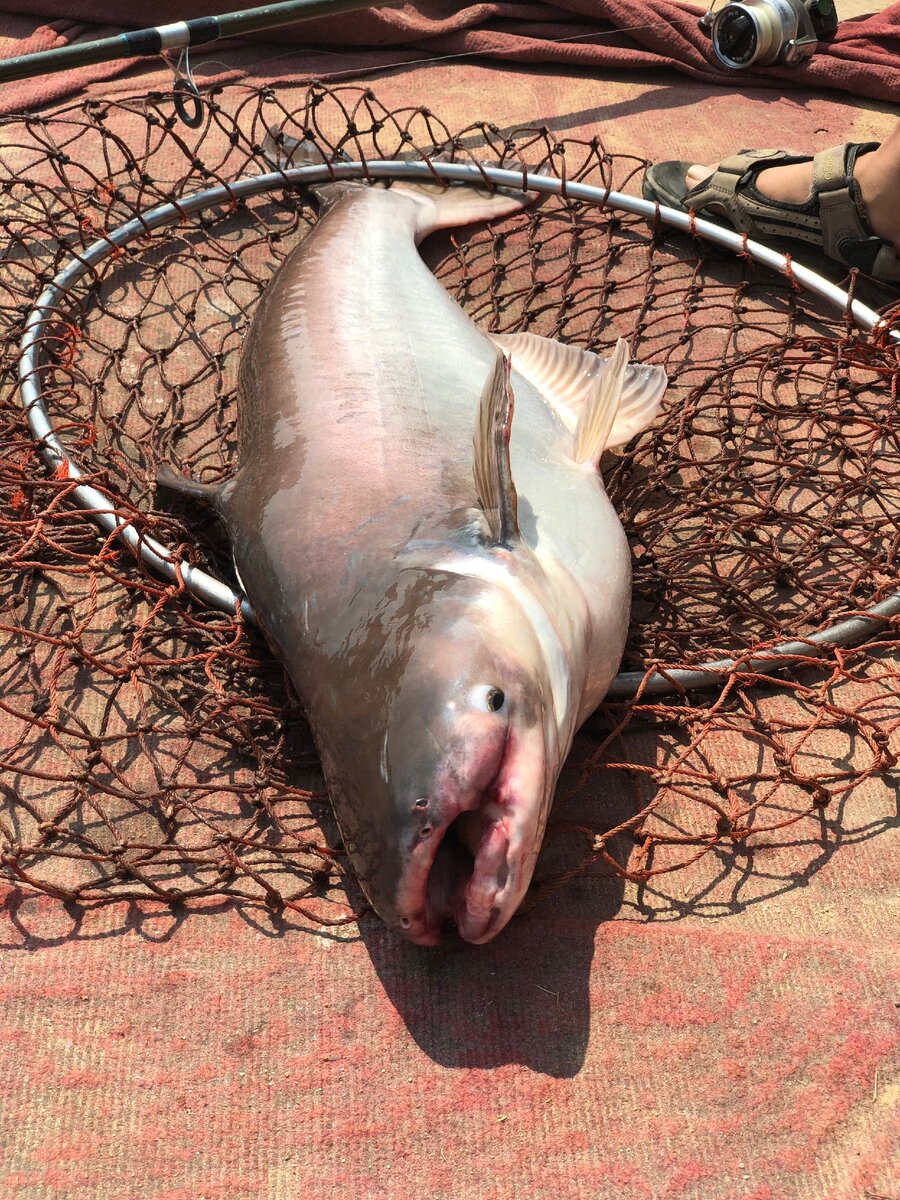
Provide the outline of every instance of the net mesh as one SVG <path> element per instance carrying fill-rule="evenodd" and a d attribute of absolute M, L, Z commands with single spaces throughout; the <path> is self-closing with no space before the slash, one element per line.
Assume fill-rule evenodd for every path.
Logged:
<path fill-rule="evenodd" d="M 423 248 L 438 277 L 475 320 L 493 331 L 527 330 L 604 352 L 623 335 L 636 359 L 663 364 L 671 380 L 661 421 L 603 467 L 608 489 L 630 539 L 634 561 L 634 615 L 623 669 L 687 666 L 728 654 L 739 659 L 715 692 L 605 706 L 575 744 L 528 904 L 575 876 L 617 875 L 639 883 L 639 903 L 658 912 L 708 907 L 709 871 L 676 872 L 699 859 L 740 881 L 750 869 L 771 893 L 827 855 L 829 845 L 874 831 L 851 804 L 861 791 L 895 794 L 898 700 L 897 630 L 891 625 L 866 647 L 835 652 L 763 687 L 740 659 L 756 648 L 810 633 L 876 602 L 896 586 L 900 471 L 896 349 L 860 333 L 791 285 L 745 260 L 608 210 L 553 199 L 497 227 L 437 236 Z M 5 119 L 0 151 L 0 218 L 7 246 L 0 287 L 3 334 L 0 415 L 0 862 L 7 882 L 76 903 L 127 897 L 183 904 L 227 897 L 294 910 L 316 925 L 355 921 L 365 910 L 344 860 L 309 732 L 280 667 L 259 637 L 238 619 L 201 609 L 180 587 L 160 582 L 71 503 L 72 483 L 42 471 L 16 396 L 16 342 L 37 295 L 68 257 L 152 205 L 269 168 L 260 148 L 269 125 L 312 137 L 325 154 L 367 159 L 438 154 L 500 166 L 520 161 L 566 178 L 633 191 L 645 161 L 608 154 L 599 140 L 558 140 L 544 128 L 503 131 L 483 122 L 455 131 L 421 106 L 389 111 L 360 87 L 296 90 L 231 87 L 204 96 L 202 125 L 191 131 L 175 117 L 171 94 L 71 104 L 49 115 Z M 229 578 L 229 550 L 215 518 L 155 490 L 155 466 L 162 461 L 210 482 L 227 475 L 235 455 L 237 369 L 242 341 L 260 292 L 316 216 L 307 196 L 286 187 L 186 218 L 115 253 L 76 285 L 42 336 L 44 398 L 61 437 L 120 512 L 192 562 Z"/>

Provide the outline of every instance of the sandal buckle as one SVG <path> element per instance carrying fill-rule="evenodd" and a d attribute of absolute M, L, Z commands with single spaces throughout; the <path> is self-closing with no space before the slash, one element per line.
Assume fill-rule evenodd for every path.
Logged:
<path fill-rule="evenodd" d="M 845 237 L 838 242 L 838 251 L 846 263 L 867 273 L 871 273 L 875 260 L 884 244 L 882 240 L 876 236 L 867 237 Z"/>

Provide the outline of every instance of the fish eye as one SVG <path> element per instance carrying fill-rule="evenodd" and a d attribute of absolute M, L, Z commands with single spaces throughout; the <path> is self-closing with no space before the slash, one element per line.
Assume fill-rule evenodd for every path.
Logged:
<path fill-rule="evenodd" d="M 473 705 L 491 712 L 499 712 L 504 706 L 506 698 L 503 690 L 494 686 L 486 685 L 474 689 L 471 695 L 471 701 Z"/>

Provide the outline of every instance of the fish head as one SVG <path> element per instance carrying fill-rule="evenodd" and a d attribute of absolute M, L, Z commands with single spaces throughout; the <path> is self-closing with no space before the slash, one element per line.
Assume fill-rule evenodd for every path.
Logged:
<path fill-rule="evenodd" d="M 392 682 L 382 690 L 383 720 L 381 745 L 355 761 L 354 772 L 365 801 L 356 804 L 346 845 L 366 894 L 381 918 L 410 940 L 427 945 L 438 944 L 453 924 L 462 938 L 475 944 L 489 941 L 505 926 L 520 904 L 532 876 L 564 754 L 544 652 L 532 618 L 507 588 L 479 579 L 432 573 L 419 588 L 410 625 L 404 630 L 392 629 L 393 652 L 383 643 L 380 660 Z"/>

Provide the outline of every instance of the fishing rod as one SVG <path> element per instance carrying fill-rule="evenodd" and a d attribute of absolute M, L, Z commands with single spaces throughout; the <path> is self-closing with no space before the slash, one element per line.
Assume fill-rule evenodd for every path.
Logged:
<path fill-rule="evenodd" d="M 122 58 L 151 57 L 173 50 L 187 51 L 190 47 L 209 44 L 218 40 L 316 18 L 385 4 L 389 0 L 283 0 L 277 3 L 122 33 L 114 36 L 0 60 L 0 84 Z"/>

